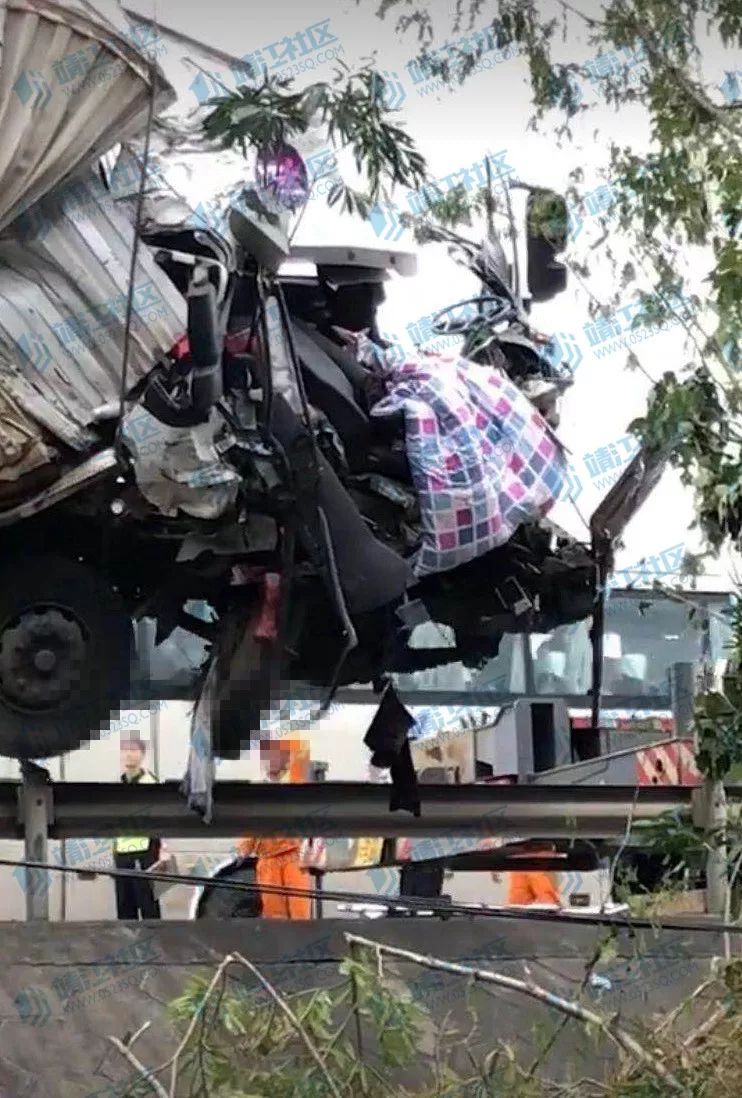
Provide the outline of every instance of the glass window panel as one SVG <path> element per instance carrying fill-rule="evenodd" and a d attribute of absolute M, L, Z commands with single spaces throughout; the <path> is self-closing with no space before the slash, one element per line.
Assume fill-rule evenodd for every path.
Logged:
<path fill-rule="evenodd" d="M 506 634 L 502 639 L 498 655 L 486 663 L 482 669 L 473 676 L 471 690 L 490 690 L 497 693 L 525 693 L 526 686 L 523 635 Z"/>
<path fill-rule="evenodd" d="M 709 636 L 710 656 L 714 670 L 717 675 L 723 674 L 730 655 L 730 648 L 733 642 L 732 614 L 734 601 L 730 598 L 723 602 L 713 603 L 709 606 Z"/>
<path fill-rule="evenodd" d="M 685 603 L 653 591 L 634 593 L 613 590 L 606 600 L 603 695 L 632 694 L 650 698 L 668 694 L 668 672 L 673 662 L 699 662 L 709 656 L 718 675 L 722 670 L 731 636 L 731 596 L 689 594 Z M 506 634 L 501 638 L 498 654 L 483 662 L 479 668 L 467 668 L 459 660 L 442 667 L 394 676 L 397 687 L 406 692 L 429 691 L 526 695 L 525 651 L 530 650 L 535 694 L 548 695 L 587 695 L 592 685 L 591 619 L 562 627 L 549 634 Z M 137 655 L 135 679 L 144 689 L 148 683 L 159 696 L 167 696 L 168 685 L 189 691 L 194 687 L 210 649 L 203 640 L 179 628 L 161 645 L 155 645 L 156 622 L 145 618 L 136 627 Z M 430 622 L 415 628 L 409 646 L 422 654 L 425 649 L 448 649 L 455 655 L 453 631 Z M 192 603 L 186 609 L 207 621 L 214 612 L 204 603 Z M 699 608 L 694 611 L 687 603 L 691 601 Z M 704 638 L 704 621 L 709 623 Z"/>
<path fill-rule="evenodd" d="M 641 599 L 611 595 L 606 604 L 605 631 L 607 637 L 603 675 L 603 694 L 633 694 L 648 695 L 668 693 L 668 670 L 674 662 L 698 662 L 702 653 L 702 627 L 699 615 L 691 618 L 688 607 L 672 600 Z"/>
<path fill-rule="evenodd" d="M 704 655 L 704 605 L 708 605 L 708 600 L 694 595 L 683 601 L 649 592 L 637 596 L 612 592 L 607 599 L 605 612 L 603 694 L 636 694 L 650 697 L 669 693 L 669 670 L 674 663 L 686 662 L 700 663 Z M 689 605 L 691 598 L 695 606 Z"/>
<path fill-rule="evenodd" d="M 589 633 L 591 621 L 587 620 L 561 627 L 550 634 L 532 634 L 529 638 L 533 663 L 535 693 L 555 695 L 586 694 L 591 686 L 592 652 Z"/>

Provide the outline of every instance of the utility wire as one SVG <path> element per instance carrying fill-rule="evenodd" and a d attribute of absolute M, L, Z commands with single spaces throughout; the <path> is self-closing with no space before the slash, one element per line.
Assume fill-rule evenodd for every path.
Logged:
<path fill-rule="evenodd" d="M 580 914 L 539 910 L 535 911 L 500 908 L 478 908 L 459 903 L 443 903 L 439 900 L 404 896 L 384 898 L 372 893 L 319 889 L 304 889 L 281 885 L 254 884 L 240 881 L 183 874 L 154 873 L 146 870 L 110 869 L 86 869 L 41 862 L 0 858 L 0 866 L 61 872 L 85 876 L 105 876 L 111 878 L 140 878 L 154 882 L 232 889 L 236 891 L 313 899 L 324 901 L 364 903 L 396 909 L 427 912 L 448 916 L 457 915 L 534 922 L 613 927 L 633 932 L 639 930 L 742 934 L 742 924 L 711 921 L 697 922 L 663 922 L 655 919 L 635 918 L 630 915 Z"/>

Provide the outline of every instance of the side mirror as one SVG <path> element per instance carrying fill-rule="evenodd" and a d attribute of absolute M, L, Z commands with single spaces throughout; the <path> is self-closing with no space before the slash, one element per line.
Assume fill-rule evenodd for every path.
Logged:
<path fill-rule="evenodd" d="M 555 258 L 566 250 L 568 238 L 568 211 L 566 199 L 555 192 L 544 189 L 532 189 L 528 196 L 526 211 L 527 273 L 528 289 L 533 300 L 539 302 L 549 300 L 567 288 L 567 267 L 559 261 Z"/>

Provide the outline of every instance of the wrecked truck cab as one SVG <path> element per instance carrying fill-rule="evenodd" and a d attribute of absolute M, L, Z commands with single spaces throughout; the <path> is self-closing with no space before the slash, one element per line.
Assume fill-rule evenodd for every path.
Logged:
<path fill-rule="evenodd" d="M 25 27 L 23 8 L 7 7 L 3 67 L 23 48 L 35 73 L 62 62 L 58 52 L 84 38 L 96 74 L 114 57 L 126 110 L 120 114 L 104 81 L 83 81 L 63 104 L 50 95 L 20 91 L 23 141 L 56 125 L 67 143 L 50 145 L 40 176 L 8 163 L 0 245 L 0 346 L 3 447 L 0 561 L 0 753 L 47 758 L 92 739 L 120 707 L 143 701 L 147 683 L 130 681 L 131 622 L 154 622 L 154 645 L 163 645 L 180 628 L 203 641 L 203 663 L 192 689 L 210 731 L 209 753 L 231 758 L 251 743 L 265 716 L 288 689 L 327 701 L 339 686 L 371 682 L 380 687 L 418 665 L 410 634 L 421 620 L 451 627 L 455 650 L 425 654 L 430 667 L 460 659 L 475 667 L 495 653 L 504 630 L 527 631 L 589 614 L 596 587 L 593 551 L 549 530 L 542 520 L 560 492 L 562 447 L 516 378 L 488 365 L 419 355 L 400 364 L 387 355 L 374 323 L 386 272 L 411 273 L 411 260 L 391 251 L 343 248 L 289 253 L 290 210 L 276 213 L 259 187 L 245 184 L 245 162 L 205 145 L 192 155 L 193 134 L 152 141 L 153 162 L 164 179 L 145 181 L 144 219 L 136 223 L 136 170 L 128 191 L 113 184 L 134 163 L 153 94 L 155 110 L 173 94 L 155 67 L 127 43 L 114 5 L 62 5 L 70 39 L 50 33 L 61 7 L 39 1 L 39 23 Z M 167 168 L 191 155 L 225 172 L 224 216 L 215 226 L 168 195 Z M 285 266 L 292 260 L 314 263 L 309 281 Z M 117 144 L 122 150 L 100 173 L 93 161 Z M 200 603 L 211 607 L 206 621 L 188 608 Z M 529 462 L 537 475 L 529 482 L 517 472 Z M 453 409 L 464 408 L 470 422 L 458 424 Z"/>

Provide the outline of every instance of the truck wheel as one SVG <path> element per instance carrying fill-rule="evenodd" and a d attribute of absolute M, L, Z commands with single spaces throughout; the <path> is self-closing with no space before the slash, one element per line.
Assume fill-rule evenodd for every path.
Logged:
<path fill-rule="evenodd" d="M 263 911 L 259 892 L 245 890 L 206 886 L 197 910 L 196 918 L 223 919 L 252 918 L 259 917 Z M 246 859 L 225 868 L 214 879 L 235 881 L 241 883 L 256 884 L 255 860 Z"/>
<path fill-rule="evenodd" d="M 60 755 L 96 738 L 129 702 L 130 667 L 133 649 L 131 621 L 121 600 L 102 576 L 81 563 L 54 556 L 40 556 L 0 566 L 0 755 L 18 758 L 45 758 Z"/>

